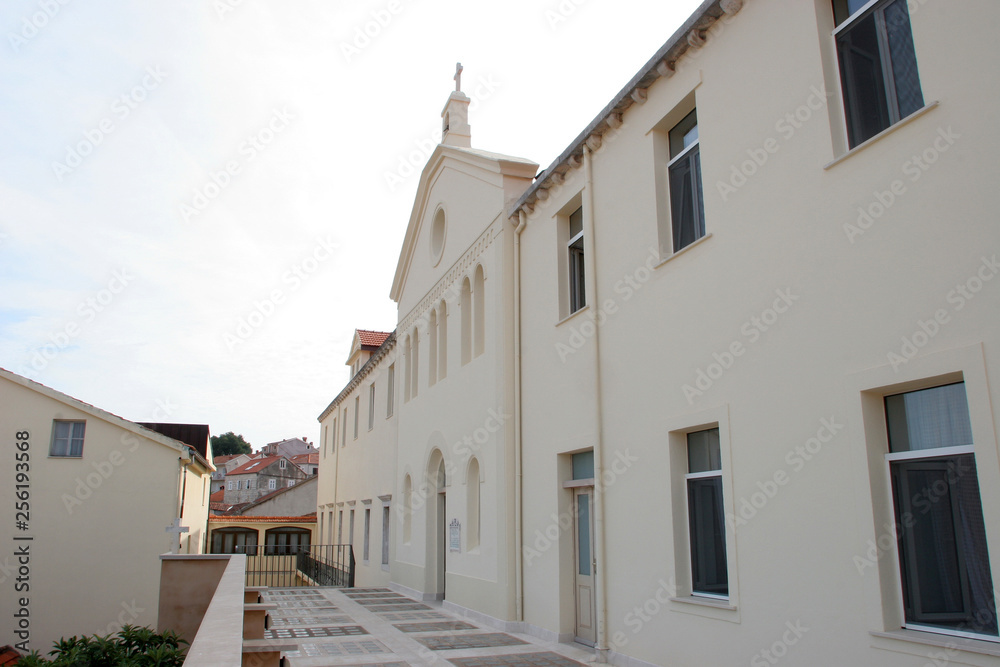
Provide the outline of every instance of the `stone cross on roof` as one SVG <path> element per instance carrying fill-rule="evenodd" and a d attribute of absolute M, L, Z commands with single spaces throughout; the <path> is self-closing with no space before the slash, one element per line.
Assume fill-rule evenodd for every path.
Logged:
<path fill-rule="evenodd" d="M 179 554 L 179 539 L 182 533 L 189 533 L 189 527 L 181 525 L 181 519 L 177 518 L 170 526 L 166 527 L 165 532 L 176 534 L 177 538 L 172 540 L 172 545 L 171 550 L 173 554 Z"/>
<path fill-rule="evenodd" d="M 461 92 L 461 75 L 464 68 L 459 61 L 456 65 L 456 72 L 454 77 L 453 77 L 456 82 L 456 92 Z"/>

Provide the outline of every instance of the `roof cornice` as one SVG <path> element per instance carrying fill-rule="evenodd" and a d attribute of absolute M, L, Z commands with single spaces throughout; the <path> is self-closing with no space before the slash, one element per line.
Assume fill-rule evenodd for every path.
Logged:
<path fill-rule="evenodd" d="M 385 357 L 394 346 L 396 338 L 396 331 L 394 330 L 386 339 L 384 343 L 379 347 L 359 370 L 351 379 L 345 387 L 318 417 L 318 421 L 322 422 L 362 381 L 375 367 L 381 359 Z"/>
<path fill-rule="evenodd" d="M 517 224 L 516 216 L 523 208 L 530 214 L 537 200 L 546 198 L 547 193 L 540 192 L 558 184 L 566 173 L 581 164 L 585 146 L 593 150 L 599 148 L 603 135 L 621 126 L 623 113 L 634 104 L 645 102 L 647 89 L 659 79 L 673 77 L 676 62 L 691 48 L 699 48 L 705 43 L 708 29 L 721 18 L 734 15 L 742 9 L 745 0 L 706 0 L 702 4 L 614 98 L 549 166 L 536 179 L 514 204 L 508 213 L 508 218 L 515 218 L 513 224 Z"/>

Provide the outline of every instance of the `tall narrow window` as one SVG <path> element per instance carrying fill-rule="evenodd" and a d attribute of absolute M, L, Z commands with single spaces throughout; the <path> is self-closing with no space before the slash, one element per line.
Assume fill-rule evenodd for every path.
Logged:
<path fill-rule="evenodd" d="M 372 383 L 369 389 L 369 404 L 368 427 L 368 431 L 372 430 L 374 426 L 375 414 L 376 384 Z"/>
<path fill-rule="evenodd" d="M 342 430 L 341 447 L 346 446 L 347 442 L 347 424 L 348 420 L 347 415 L 348 409 L 346 404 L 344 408 L 344 413 L 342 417 Z"/>
<path fill-rule="evenodd" d="M 354 439 L 358 439 L 359 427 L 360 398 L 360 396 L 355 396 L 354 407 L 353 437 Z"/>
<path fill-rule="evenodd" d="M 967 400 L 964 382 L 885 397 L 885 404 L 889 441 L 888 462 L 892 480 L 894 508 L 898 530 L 897 538 L 906 624 L 914 629 L 937 628 L 996 637 L 998 629 L 992 579 Z"/>
<path fill-rule="evenodd" d="M 918 110 L 924 106 L 907 4 L 907 0 L 885 0 L 863 10 L 869 4 L 864 0 L 833 0 L 834 16 L 838 26 L 834 32 L 837 48 L 850 147 L 854 147 Z"/>
<path fill-rule="evenodd" d="M 338 515 L 338 525 L 337 544 L 343 544 L 343 535 L 344 521 L 343 510 L 339 510 Z"/>
<path fill-rule="evenodd" d="M 354 532 L 355 524 L 355 510 L 351 509 L 349 512 L 349 523 L 348 544 L 353 545 Z"/>
<path fill-rule="evenodd" d="M 471 283 L 469 279 L 465 278 L 462 283 L 461 294 L 461 333 L 462 365 L 467 364 L 472 359 L 472 294 Z"/>
<path fill-rule="evenodd" d="M 363 542 L 363 560 L 367 563 L 369 559 L 370 547 L 370 534 L 371 512 L 371 508 L 365 508 L 364 513 L 364 525 L 363 529 L 364 533 Z"/>
<path fill-rule="evenodd" d="M 331 453 L 335 453 L 337 445 L 338 430 L 337 427 L 337 419 L 335 416 L 332 422 L 332 432 Z"/>
<path fill-rule="evenodd" d="M 324 425 L 323 429 L 322 440 L 322 449 L 324 458 L 328 455 L 329 447 L 328 435 L 329 429 L 328 425 Z"/>
<path fill-rule="evenodd" d="M 86 421 L 54 421 L 49 455 L 53 457 L 82 457 Z"/>
<path fill-rule="evenodd" d="M 408 474 L 404 477 L 403 488 L 403 542 L 409 544 L 411 540 L 411 529 L 412 501 L 411 497 L 412 493 L 412 484 L 410 476 Z"/>
<path fill-rule="evenodd" d="M 481 516 L 480 499 L 480 472 L 478 460 L 474 457 L 470 461 L 467 476 L 467 549 L 474 549 L 480 545 L 480 520 Z"/>
<path fill-rule="evenodd" d="M 410 390 L 412 371 L 412 357 L 411 359 L 412 343 L 411 339 L 408 334 L 405 339 L 403 350 L 404 361 L 403 396 L 404 403 L 410 399 Z"/>
<path fill-rule="evenodd" d="M 447 374 L 447 356 L 448 352 L 447 341 L 447 316 L 448 316 L 446 303 L 443 299 L 439 304 L 438 313 L 438 342 L 439 346 L 438 357 L 438 379 L 444 379 Z"/>
<path fill-rule="evenodd" d="M 474 329 L 473 334 L 474 352 L 474 356 L 478 356 L 484 353 L 485 347 L 485 306 L 486 302 L 485 287 L 485 277 L 482 265 L 478 265 L 474 274 L 473 297 L 473 309 Z"/>
<path fill-rule="evenodd" d="M 390 529 L 390 506 L 388 504 L 383 505 L 382 520 L 382 545 L 381 564 L 384 566 L 388 566 L 389 562 L 389 555 L 390 551 L 389 547 Z"/>
<path fill-rule="evenodd" d="M 386 412 L 386 418 L 393 416 L 394 402 L 394 394 L 395 372 L 394 363 L 388 367 L 387 378 Z"/>
<path fill-rule="evenodd" d="M 438 326 L 437 313 L 436 309 L 431 309 L 429 319 L 429 338 L 428 381 L 430 386 L 437 382 L 437 373 L 438 365 L 437 361 L 438 351 Z"/>
<path fill-rule="evenodd" d="M 583 220 L 583 210 L 581 206 L 569 215 L 568 265 L 569 275 L 569 312 L 572 313 L 586 306 Z"/>
<path fill-rule="evenodd" d="M 728 571 L 721 466 L 721 453 L 718 427 L 687 434 L 688 465 L 687 484 L 692 574 L 692 592 L 696 595 L 723 598 L 728 598 Z"/>
<path fill-rule="evenodd" d="M 705 235 L 705 222 L 697 116 L 697 110 L 693 110 L 669 131 L 669 140 L 671 160 L 668 164 L 670 195 L 670 205 L 673 240 L 673 251 L 677 252 Z"/>
<path fill-rule="evenodd" d="M 412 336 L 412 372 L 411 397 L 416 398 L 419 391 L 419 334 L 418 329 L 414 328 Z"/>

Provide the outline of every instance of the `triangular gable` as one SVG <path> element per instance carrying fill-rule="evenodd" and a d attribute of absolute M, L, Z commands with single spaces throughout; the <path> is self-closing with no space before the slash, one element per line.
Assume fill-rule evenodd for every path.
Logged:
<path fill-rule="evenodd" d="M 0 377 L 42 395 L 137 435 L 172 449 L 185 456 L 190 449 L 201 465 L 210 471 L 217 470 L 212 463 L 191 447 L 186 444 L 173 439 L 106 411 L 72 397 L 42 384 L 21 376 L 6 369 L 0 368 Z"/>
<path fill-rule="evenodd" d="M 398 303 L 401 297 L 420 233 L 420 227 L 429 206 L 433 205 L 430 196 L 433 184 L 445 167 L 450 165 L 464 168 L 468 172 L 502 187 L 504 176 L 531 179 L 537 174 L 538 164 L 526 159 L 474 149 L 438 144 L 421 173 L 409 221 L 400 252 L 389 298 Z"/>

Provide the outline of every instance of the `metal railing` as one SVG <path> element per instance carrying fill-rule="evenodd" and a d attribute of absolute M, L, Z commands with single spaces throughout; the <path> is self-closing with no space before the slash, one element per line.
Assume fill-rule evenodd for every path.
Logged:
<path fill-rule="evenodd" d="M 247 555 L 246 574 L 246 586 L 291 587 L 325 586 L 342 587 L 353 587 L 355 578 L 355 560 L 352 545 L 277 546 L 257 545 L 237 546 L 235 551 Z"/>

